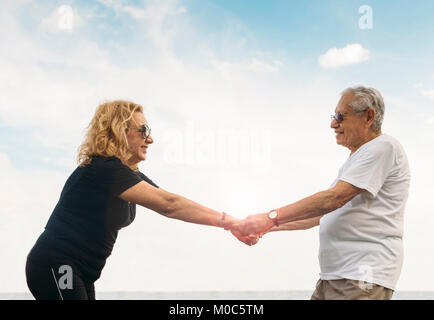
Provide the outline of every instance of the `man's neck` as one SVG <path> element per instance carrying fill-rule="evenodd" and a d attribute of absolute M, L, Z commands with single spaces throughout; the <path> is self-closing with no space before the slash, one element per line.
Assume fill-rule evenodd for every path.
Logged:
<path fill-rule="evenodd" d="M 381 129 L 379 132 L 372 132 L 365 138 L 361 144 L 356 147 L 350 148 L 351 151 L 350 156 L 355 152 L 363 145 L 372 140 L 382 135 Z"/>

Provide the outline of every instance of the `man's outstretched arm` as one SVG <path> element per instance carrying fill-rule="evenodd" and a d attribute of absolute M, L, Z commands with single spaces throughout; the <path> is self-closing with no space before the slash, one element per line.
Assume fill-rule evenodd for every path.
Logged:
<path fill-rule="evenodd" d="M 287 231 L 304 230 L 312 228 L 318 226 L 320 219 L 324 216 L 322 215 L 320 216 L 319 216 L 302 220 L 299 220 L 285 223 L 278 226 L 274 226 L 267 232 L 283 231 Z"/>
<path fill-rule="evenodd" d="M 343 206 L 352 199 L 364 190 L 354 186 L 349 183 L 340 180 L 333 188 L 322 191 L 284 207 L 277 209 L 278 213 L 277 220 L 280 225 L 290 222 L 300 221 L 314 218 L 318 218 Z M 263 213 L 250 216 L 230 228 L 239 233 L 244 235 L 253 234 L 263 234 L 269 231 L 274 226 L 273 221 L 268 218 L 268 213 Z"/>

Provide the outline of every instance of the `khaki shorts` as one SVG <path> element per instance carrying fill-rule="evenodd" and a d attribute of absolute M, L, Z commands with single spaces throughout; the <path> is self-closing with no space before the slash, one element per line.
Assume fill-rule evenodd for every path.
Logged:
<path fill-rule="evenodd" d="M 391 300 L 394 291 L 379 285 L 363 282 L 361 282 L 359 286 L 359 281 L 347 279 L 333 280 L 320 280 L 316 283 L 316 289 L 312 295 L 310 300 Z"/>

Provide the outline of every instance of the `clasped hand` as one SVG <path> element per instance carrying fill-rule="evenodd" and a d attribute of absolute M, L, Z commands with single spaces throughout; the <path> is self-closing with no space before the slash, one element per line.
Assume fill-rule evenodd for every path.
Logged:
<path fill-rule="evenodd" d="M 229 226 L 228 227 L 231 232 L 237 239 L 250 246 L 256 244 L 262 236 L 270 230 L 274 226 L 273 222 L 269 219 L 267 214 L 254 214 L 256 215 L 251 215 L 244 219 L 236 221 Z"/>

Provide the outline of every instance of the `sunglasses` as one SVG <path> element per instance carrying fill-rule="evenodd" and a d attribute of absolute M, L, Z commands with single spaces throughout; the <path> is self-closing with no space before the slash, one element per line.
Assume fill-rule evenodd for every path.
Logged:
<path fill-rule="evenodd" d="M 344 120 L 343 114 L 341 112 L 337 112 L 339 113 L 334 113 L 336 114 L 332 115 L 331 116 L 332 121 L 334 118 L 339 124 L 343 122 Z"/>
<path fill-rule="evenodd" d="M 331 116 L 332 121 L 334 119 L 336 120 L 338 124 L 342 123 L 344 120 L 344 114 L 343 114 L 340 112 L 339 112 L 332 115 Z M 368 107 L 367 109 L 359 111 L 354 111 L 355 114 L 360 114 L 365 112 L 370 109 Z"/>
<path fill-rule="evenodd" d="M 139 127 L 141 128 L 129 128 L 140 132 L 143 138 L 143 139 L 147 139 L 151 134 L 151 130 L 148 125 L 143 125 Z"/>

